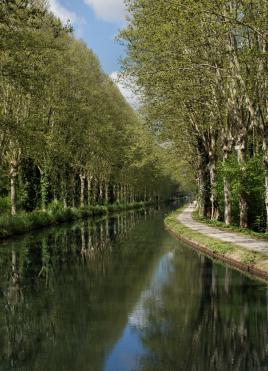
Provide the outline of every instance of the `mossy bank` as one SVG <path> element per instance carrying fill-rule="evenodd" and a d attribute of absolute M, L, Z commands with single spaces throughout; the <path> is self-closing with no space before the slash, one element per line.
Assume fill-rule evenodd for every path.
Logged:
<path fill-rule="evenodd" d="M 180 209 L 165 217 L 165 227 L 178 238 L 185 242 L 194 248 L 213 258 L 217 259 L 240 270 L 248 273 L 254 276 L 268 281 L 268 255 L 253 251 L 249 251 L 244 248 L 234 244 L 221 241 L 198 232 L 194 231 L 178 221 L 177 217 L 183 209 Z"/>

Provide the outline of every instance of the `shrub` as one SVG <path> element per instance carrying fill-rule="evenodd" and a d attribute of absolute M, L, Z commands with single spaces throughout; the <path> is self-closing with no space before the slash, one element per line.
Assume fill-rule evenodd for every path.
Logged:
<path fill-rule="evenodd" d="M 0 209 L 1 213 L 7 213 L 11 210 L 11 206 L 10 197 L 0 197 Z"/>
<path fill-rule="evenodd" d="M 53 214 L 64 209 L 64 207 L 63 203 L 57 200 L 53 200 L 48 206 L 47 210 L 53 213 Z"/>

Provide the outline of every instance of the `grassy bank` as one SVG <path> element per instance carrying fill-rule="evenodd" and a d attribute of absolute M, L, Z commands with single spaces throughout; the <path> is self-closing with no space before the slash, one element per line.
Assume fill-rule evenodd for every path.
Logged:
<path fill-rule="evenodd" d="M 135 202 L 137 203 L 125 204 L 116 204 L 104 206 L 95 206 L 80 208 L 64 208 L 60 205 L 55 204 L 55 205 L 46 211 L 37 210 L 30 213 L 20 213 L 15 216 L 5 215 L 0 216 L 0 239 L 2 239 L 21 234 L 38 229 L 58 224 L 74 221 L 80 219 L 103 215 L 114 212 L 135 209 L 140 209 L 150 205 L 150 202 Z"/>
<path fill-rule="evenodd" d="M 223 242 L 214 238 L 209 237 L 193 230 L 180 223 L 177 219 L 178 214 L 183 211 L 180 209 L 166 217 L 165 222 L 166 227 L 177 237 L 188 243 L 192 246 L 208 255 L 223 261 L 244 271 L 250 272 L 254 275 L 268 279 L 268 255 L 253 251 L 249 251 L 231 243 Z"/>

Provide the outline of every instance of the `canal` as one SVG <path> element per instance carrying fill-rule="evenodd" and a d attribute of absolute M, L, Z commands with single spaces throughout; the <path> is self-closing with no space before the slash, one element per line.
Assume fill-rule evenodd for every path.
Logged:
<path fill-rule="evenodd" d="M 197 371 L 268 370 L 268 307 L 267 286 L 219 263 L 214 262 L 173 238 L 163 227 L 163 212 L 151 209 L 120 214 L 107 219 L 91 220 L 49 229 L 0 244 L 0 370 L 43 371 L 155 371 Z"/>

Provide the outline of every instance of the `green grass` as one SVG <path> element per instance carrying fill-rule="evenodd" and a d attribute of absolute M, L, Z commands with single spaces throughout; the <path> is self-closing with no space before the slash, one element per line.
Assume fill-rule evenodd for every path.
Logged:
<path fill-rule="evenodd" d="M 243 257 L 242 255 L 241 261 L 245 264 L 250 265 L 255 265 L 257 260 L 257 253 L 253 252 L 245 252 Z"/>
<path fill-rule="evenodd" d="M 181 236 L 191 241 L 199 243 L 207 247 L 211 250 L 216 253 L 226 254 L 228 252 L 235 252 L 238 248 L 234 245 L 230 243 L 223 242 L 219 240 L 212 238 L 198 232 L 194 231 L 181 223 L 177 219 L 178 214 L 183 210 L 181 208 L 175 212 L 171 214 L 165 219 L 165 223 L 176 235 Z"/>
<path fill-rule="evenodd" d="M 234 244 L 230 243 L 223 242 L 214 238 L 205 235 L 199 232 L 192 230 L 181 223 L 177 219 L 178 214 L 185 208 L 183 207 L 165 218 L 165 224 L 167 228 L 180 238 L 181 237 L 186 241 L 190 242 L 194 242 L 203 247 L 204 247 L 214 253 L 217 253 L 220 262 L 220 256 L 225 256 L 228 258 L 246 265 L 249 267 L 263 271 L 267 273 L 268 271 L 268 254 L 266 254 L 254 251 L 250 251 Z M 229 231 L 234 229 L 230 228 L 227 228 Z M 195 218 L 199 221 L 200 221 L 200 218 Z M 209 224 L 216 225 L 213 223 L 207 223 Z M 252 236 L 254 234 L 249 234 Z"/>
<path fill-rule="evenodd" d="M 245 264 L 262 268 L 263 269 L 268 270 L 268 266 L 264 267 L 263 262 L 267 263 L 268 256 L 264 254 L 258 252 L 245 250 L 241 247 L 231 243 L 224 242 L 208 236 L 196 231 L 194 231 L 181 223 L 177 219 L 178 214 L 184 209 L 182 208 L 174 212 L 165 218 L 165 225 L 176 235 L 183 238 L 188 241 L 197 243 L 215 253 L 222 255 L 228 255 L 228 257 Z"/>
<path fill-rule="evenodd" d="M 118 204 L 103 206 L 99 205 L 81 208 L 64 208 L 59 204 L 54 203 L 47 211 L 42 211 L 38 210 L 30 213 L 21 212 L 14 216 L 8 215 L 0 215 L 0 239 L 6 238 L 49 226 L 73 221 L 102 215 L 106 215 L 110 213 L 126 210 L 136 209 L 140 209 L 150 205 L 150 202 L 136 202 L 129 204 Z"/>
<path fill-rule="evenodd" d="M 227 226 L 224 222 L 218 221 L 213 221 L 209 219 L 202 217 L 201 218 L 196 210 L 192 215 L 194 220 L 202 223 L 205 224 L 216 227 L 221 230 L 231 232 L 237 233 L 242 235 L 251 237 L 257 239 L 261 240 L 268 241 L 268 234 L 259 232 L 256 232 L 250 229 L 246 228 L 241 228 L 237 226 L 231 225 Z"/>

